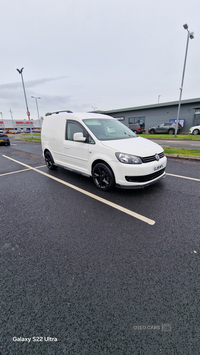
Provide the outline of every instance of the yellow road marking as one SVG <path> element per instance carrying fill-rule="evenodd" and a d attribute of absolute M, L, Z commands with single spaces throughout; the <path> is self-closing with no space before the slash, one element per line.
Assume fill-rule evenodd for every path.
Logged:
<path fill-rule="evenodd" d="M 187 177 L 173 174 L 167 173 L 166 175 L 172 176 L 185 179 L 197 181 L 200 181 L 200 179 Z"/>

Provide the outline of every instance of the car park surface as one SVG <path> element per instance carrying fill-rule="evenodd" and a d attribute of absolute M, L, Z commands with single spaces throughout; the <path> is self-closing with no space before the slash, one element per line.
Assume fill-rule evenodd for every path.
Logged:
<path fill-rule="evenodd" d="M 199 233 L 200 227 L 199 214 L 200 182 L 199 173 L 200 163 L 193 161 L 179 161 L 169 158 L 166 179 L 143 190 L 125 190 L 115 189 L 107 194 L 95 188 L 88 178 L 60 168 L 56 171 L 49 171 L 43 162 L 41 144 L 18 142 L 8 147 L 2 147 L 0 158 L 1 199 L 3 202 L 1 214 L 2 223 L 1 227 L 2 287 L 2 308 L 1 312 L 2 328 L 1 354 L 8 354 L 132 354 L 198 354 L 200 350 L 199 343 L 199 323 L 198 308 L 199 302 L 198 277 L 200 271 L 199 254 Z M 151 224 L 128 213 L 129 210 L 156 222 Z"/>

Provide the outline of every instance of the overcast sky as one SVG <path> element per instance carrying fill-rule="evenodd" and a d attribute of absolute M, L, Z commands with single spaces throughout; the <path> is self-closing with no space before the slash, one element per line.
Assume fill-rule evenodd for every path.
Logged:
<path fill-rule="evenodd" d="M 54 1 L 42 0 L 29 1 L 25 0 L 4 0 L 1 4 L 0 39 L 0 111 L 5 119 L 11 119 L 10 109 L 14 119 L 27 119 L 26 109 L 21 77 L 15 69 L 24 67 L 23 73 L 29 110 L 32 118 L 37 119 L 36 101 L 30 96 L 41 97 L 38 101 L 40 116 L 44 116 L 46 112 L 68 109 L 75 111 L 89 111 L 93 109 L 106 110 L 152 104 L 158 103 L 158 96 L 160 95 L 160 102 L 177 101 L 179 97 L 187 37 L 187 32 L 183 27 L 183 23 L 188 23 L 190 32 L 194 32 L 194 39 L 190 40 L 189 44 L 182 99 L 200 98 L 200 0 L 194 0 L 122 0 L 58 0 Z"/>

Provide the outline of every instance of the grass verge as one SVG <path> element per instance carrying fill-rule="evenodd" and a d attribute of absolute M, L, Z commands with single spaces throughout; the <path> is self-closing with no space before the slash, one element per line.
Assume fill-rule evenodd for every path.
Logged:
<path fill-rule="evenodd" d="M 36 142 L 41 142 L 41 138 L 33 138 L 30 137 L 26 138 L 19 138 L 17 139 L 23 141 Z"/>
<path fill-rule="evenodd" d="M 150 139 L 159 139 L 176 140 L 180 140 L 178 139 L 185 140 L 200 140 L 200 135 L 182 135 L 178 134 L 175 138 L 174 135 L 164 134 L 143 134 L 139 136 Z"/>
<path fill-rule="evenodd" d="M 187 156 L 199 156 L 200 158 L 200 150 L 188 149 L 180 148 L 182 149 L 167 148 L 163 148 L 165 153 L 170 154 L 189 155 Z"/>

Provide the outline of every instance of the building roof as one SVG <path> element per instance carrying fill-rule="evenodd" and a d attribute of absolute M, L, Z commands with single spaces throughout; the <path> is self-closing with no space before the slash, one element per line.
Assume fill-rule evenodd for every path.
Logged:
<path fill-rule="evenodd" d="M 132 107 L 119 109 L 106 110 L 102 111 L 98 110 L 94 112 L 105 113 L 115 113 L 127 111 L 134 111 L 138 110 L 155 108 L 162 107 L 170 106 L 174 106 L 179 104 L 179 101 L 172 101 L 170 102 L 160 103 L 148 105 Z M 193 99 L 182 100 L 180 105 L 189 104 L 194 104 L 195 106 L 195 103 L 198 104 L 200 103 L 200 98 L 197 98 Z M 194 107 L 194 109 L 198 109 L 200 107 Z"/>

